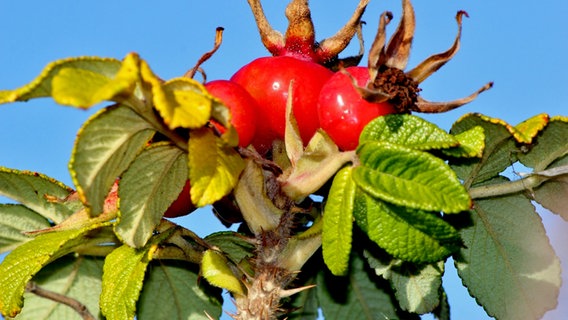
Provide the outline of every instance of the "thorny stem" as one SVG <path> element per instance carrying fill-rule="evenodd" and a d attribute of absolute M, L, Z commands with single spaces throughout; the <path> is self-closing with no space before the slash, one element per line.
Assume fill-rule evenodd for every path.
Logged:
<path fill-rule="evenodd" d="M 51 291 L 44 289 L 40 287 L 34 282 L 29 282 L 26 286 L 26 291 L 34 294 L 41 297 L 66 305 L 70 307 L 74 310 L 85 320 L 96 320 L 96 318 L 91 314 L 86 306 L 77 300 L 67 296 Z"/>

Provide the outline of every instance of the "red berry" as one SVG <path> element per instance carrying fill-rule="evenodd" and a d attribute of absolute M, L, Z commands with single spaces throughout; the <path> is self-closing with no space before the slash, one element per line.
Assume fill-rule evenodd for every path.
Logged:
<path fill-rule="evenodd" d="M 318 113 L 320 124 L 322 129 L 327 132 L 341 150 L 354 150 L 358 145 L 359 137 L 364 127 L 372 120 L 379 116 L 395 113 L 397 112 L 393 105 L 387 102 L 377 103 L 371 103 L 363 99 L 359 93 L 355 89 L 349 76 L 340 72 L 336 72 L 327 82 L 321 90 L 318 102 Z M 369 79 L 369 70 L 365 67 L 350 67 L 345 69 L 357 82 L 358 86 L 365 87 Z"/>
<path fill-rule="evenodd" d="M 210 94 L 222 101 L 229 109 L 231 113 L 231 123 L 235 128 L 239 137 L 239 146 L 244 147 L 248 146 L 251 142 L 255 134 L 256 126 L 256 113 L 259 108 L 256 102 L 246 90 L 241 86 L 234 82 L 226 80 L 215 80 L 205 84 L 206 89 L 210 92 Z M 224 128 L 219 126 L 223 132 Z"/>
<path fill-rule="evenodd" d="M 168 208 L 164 214 L 164 217 L 173 218 L 183 216 L 188 214 L 192 212 L 196 209 L 195 205 L 191 202 L 190 189 L 191 188 L 189 180 L 187 180 L 182 190 L 178 196 L 174 201 Z"/>
<path fill-rule="evenodd" d="M 319 93 L 324 83 L 333 75 L 331 71 L 320 65 L 313 62 L 301 60 L 287 56 L 267 57 L 259 58 L 246 65 L 234 74 L 231 80 L 239 84 L 249 92 L 259 105 L 257 133 L 253 145 L 268 148 L 274 138 L 280 139 L 284 138 L 285 124 L 285 113 L 290 83 L 294 80 L 293 91 L 293 106 L 294 114 L 299 126 L 303 142 L 307 143 L 319 127 L 319 121 L 317 115 L 317 101 Z"/>

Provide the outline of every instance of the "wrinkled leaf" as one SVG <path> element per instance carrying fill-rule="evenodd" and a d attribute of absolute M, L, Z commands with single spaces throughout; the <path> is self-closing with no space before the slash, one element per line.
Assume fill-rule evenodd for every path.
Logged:
<path fill-rule="evenodd" d="M 106 257 L 103 270 L 102 285 L 102 290 L 100 298 L 100 308 L 103 315 L 108 319 L 134 319 L 136 312 L 136 303 L 143 285 L 147 267 L 152 258 L 152 255 L 158 246 L 154 244 L 150 244 L 141 249 L 134 248 L 124 245 L 114 250 Z"/>
<path fill-rule="evenodd" d="M 417 116 L 405 114 L 393 114 L 379 117 L 367 124 L 360 137 L 360 144 L 367 141 L 375 141 L 401 145 L 413 149 L 423 150 L 436 149 L 442 149 L 457 146 L 459 141 L 454 137 L 435 125 Z"/>
<path fill-rule="evenodd" d="M 206 250 L 203 255 L 201 267 L 201 273 L 206 280 L 211 284 L 217 287 L 225 289 L 237 295 L 244 295 L 246 291 L 242 282 L 237 278 L 228 265 L 227 259 L 219 253 L 213 250 Z"/>
<path fill-rule="evenodd" d="M 196 272 L 190 269 L 188 265 L 166 261 L 160 262 L 152 265 L 144 282 L 144 286 L 138 302 L 138 308 L 137 319 L 184 319 L 207 320 L 207 314 L 217 320 L 221 315 L 222 311 L 221 304 L 222 300 L 220 292 L 215 292 L 206 286 L 205 281 L 200 281 Z"/>
<path fill-rule="evenodd" d="M 485 145 L 485 137 L 483 127 L 479 126 L 474 127 L 455 136 L 455 138 L 459 141 L 459 145 L 453 148 L 442 150 L 443 153 L 450 156 L 458 158 L 463 157 L 473 157 L 480 158 L 482 157 Z"/>
<path fill-rule="evenodd" d="M 19 101 L 24 101 L 34 98 L 51 96 L 59 104 L 85 108 L 89 107 L 106 100 L 123 101 L 122 97 L 132 94 L 138 77 L 138 69 L 139 57 L 135 54 L 128 54 L 122 62 L 118 60 L 94 57 L 83 57 L 66 59 L 53 62 L 47 66 L 39 76 L 26 86 L 12 91 L 0 91 L 0 103 Z"/>
<path fill-rule="evenodd" d="M 460 219 L 464 227 L 460 232 L 465 245 L 454 258 L 459 275 L 470 292 L 489 314 L 499 319 L 540 319 L 545 312 L 555 307 L 561 282 L 560 273 L 560 263 L 550 244 L 541 220 L 528 199 L 518 194 L 491 199 L 475 200 L 475 210 L 471 212 L 470 221 Z M 489 181 L 491 183 L 502 183 L 504 178 Z"/>
<path fill-rule="evenodd" d="M 103 203 L 114 181 L 124 172 L 153 135 L 154 131 L 146 121 L 129 108 L 120 105 L 116 105 L 102 110 L 89 119 L 81 128 L 74 146 L 70 163 L 70 170 L 75 184 L 82 200 L 90 209 L 90 213 L 96 216 L 103 212 Z"/>
<path fill-rule="evenodd" d="M 128 245 L 139 248 L 145 245 L 152 235 L 155 228 L 160 222 L 163 214 L 180 193 L 188 178 L 187 155 L 180 149 L 170 144 L 158 144 L 144 150 L 134 161 L 125 173 L 120 181 L 119 195 L 120 199 L 120 219 L 115 229 L 119 237 Z"/>
<path fill-rule="evenodd" d="M 72 209 L 62 202 L 73 190 L 62 183 L 46 176 L 35 172 L 23 171 L 0 167 L 0 195 L 13 199 L 44 217 L 56 223 L 60 222 L 73 213 Z M 51 197 L 62 201 L 49 201 L 50 196 Z"/>
<path fill-rule="evenodd" d="M 374 197 L 397 205 L 430 211 L 443 211 L 447 213 L 455 213 L 470 209 L 471 201 L 468 194 L 454 173 L 444 161 L 426 152 L 409 149 L 405 147 L 377 142 L 368 142 L 358 148 L 358 152 L 362 165 L 354 168 L 353 177 L 358 186 Z"/>
<path fill-rule="evenodd" d="M 88 258 L 83 256 L 77 258 L 69 257 L 65 257 L 57 260 L 51 263 L 44 268 L 35 276 L 33 280 L 40 288 L 61 294 L 77 300 L 86 306 L 88 311 L 95 317 L 99 319 L 99 298 L 101 287 L 102 268 L 103 264 L 101 259 Z M 31 293 L 24 293 L 25 305 L 21 312 L 16 319 L 23 320 L 48 320 L 71 319 L 81 320 L 82 318 L 77 311 L 67 306 Z"/>
<path fill-rule="evenodd" d="M 50 222 L 35 212 L 22 205 L 12 205 L 0 204 L 0 253 L 7 252 L 24 243 L 33 239 L 22 232 L 42 229 L 50 227 Z"/>
<path fill-rule="evenodd" d="M 365 215 L 364 221 L 357 221 L 358 225 L 362 225 L 362 229 L 367 231 L 368 237 L 395 258 L 418 263 L 430 263 L 439 261 L 447 257 L 459 248 L 460 242 L 459 234 L 452 226 L 443 220 L 435 213 L 396 206 L 373 198 L 362 192 L 357 192 L 356 210 L 365 214 L 355 214 L 356 218 Z"/>
<path fill-rule="evenodd" d="M 338 172 L 333 181 L 324 210 L 323 224 L 322 243 L 323 257 L 326 265 L 334 275 L 344 275 L 347 271 L 351 249 L 352 236 L 354 199 L 356 190 L 356 186 L 352 179 L 352 167 L 345 167 Z"/>
<path fill-rule="evenodd" d="M 227 195 L 237 184 L 239 176 L 244 167 L 244 162 L 238 153 L 232 148 L 226 145 L 209 130 L 206 128 L 191 131 L 189 143 L 189 162 L 191 187 L 191 198 L 193 203 L 200 207 L 211 204 Z"/>
<path fill-rule="evenodd" d="M 94 229 L 102 226 L 100 225 L 93 225 L 88 228 L 48 233 L 42 234 L 18 247 L 8 254 L 0 265 L 0 310 L 3 315 L 12 317 L 19 313 L 23 304 L 22 298 L 26 284 L 37 272 L 50 262 L 69 253 L 77 246 L 85 242 L 89 232 Z"/>

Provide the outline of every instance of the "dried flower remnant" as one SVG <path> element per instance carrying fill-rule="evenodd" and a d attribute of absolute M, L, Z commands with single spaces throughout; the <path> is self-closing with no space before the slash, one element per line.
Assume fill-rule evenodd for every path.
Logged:
<path fill-rule="evenodd" d="M 387 101 L 393 104 L 401 114 L 413 111 L 428 113 L 439 113 L 451 110 L 473 101 L 480 93 L 492 87 L 493 83 L 489 82 L 478 90 L 467 97 L 447 102 L 431 102 L 421 98 L 418 94 L 420 90 L 418 85 L 449 61 L 459 51 L 463 16 L 467 16 L 466 11 L 459 11 L 456 16 L 458 27 L 458 32 L 452 46 L 446 51 L 431 56 L 409 71 L 404 72 L 409 58 L 415 27 L 415 17 L 413 8 L 410 0 L 403 0 L 403 16 L 395 32 L 386 45 L 386 27 L 392 19 L 392 13 L 386 12 L 381 15 L 378 31 L 369 53 L 368 66 L 371 80 L 366 87 L 359 87 L 354 83 L 355 87 L 366 100 L 379 103 Z"/>

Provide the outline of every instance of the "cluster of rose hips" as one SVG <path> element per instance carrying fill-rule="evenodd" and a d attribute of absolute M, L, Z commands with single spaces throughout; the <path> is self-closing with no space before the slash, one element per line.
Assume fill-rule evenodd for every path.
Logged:
<path fill-rule="evenodd" d="M 415 111 L 426 112 L 444 112 L 460 106 L 473 100 L 481 92 L 491 87 L 490 82 L 469 97 L 445 103 L 430 102 L 418 97 L 418 84 L 432 74 L 453 57 L 459 47 L 462 16 L 468 15 L 462 11 L 457 13 L 458 33 L 452 47 L 443 53 L 432 56 L 407 73 L 403 71 L 408 61 L 415 26 L 414 13 L 410 0 L 403 0 L 403 16 L 396 32 L 387 45 L 385 27 L 393 18 L 389 11 L 381 14 L 378 33 L 369 52 L 368 67 L 357 66 L 363 54 L 342 60 L 337 57 L 357 34 L 361 42 L 361 18 L 369 0 L 361 0 L 351 18 L 337 34 L 320 42 L 316 42 L 314 29 L 307 0 L 291 0 L 286 10 L 289 25 L 285 35 L 273 30 L 266 19 L 259 0 L 248 0 L 258 26 L 262 42 L 272 56 L 259 58 L 242 67 L 228 80 L 218 80 L 205 83 L 206 90 L 229 108 L 232 116 L 231 122 L 239 136 L 239 146 L 244 147 L 251 145 L 262 155 L 266 155 L 275 140 L 283 140 L 285 135 L 287 103 L 291 103 L 302 141 L 306 145 L 318 129 L 325 131 L 342 151 L 353 150 L 357 147 L 362 130 L 372 120 L 383 115 Z M 179 211 L 171 213 L 169 209 L 165 216 L 177 216 Z M 179 205 L 175 201 L 172 207 Z"/>

